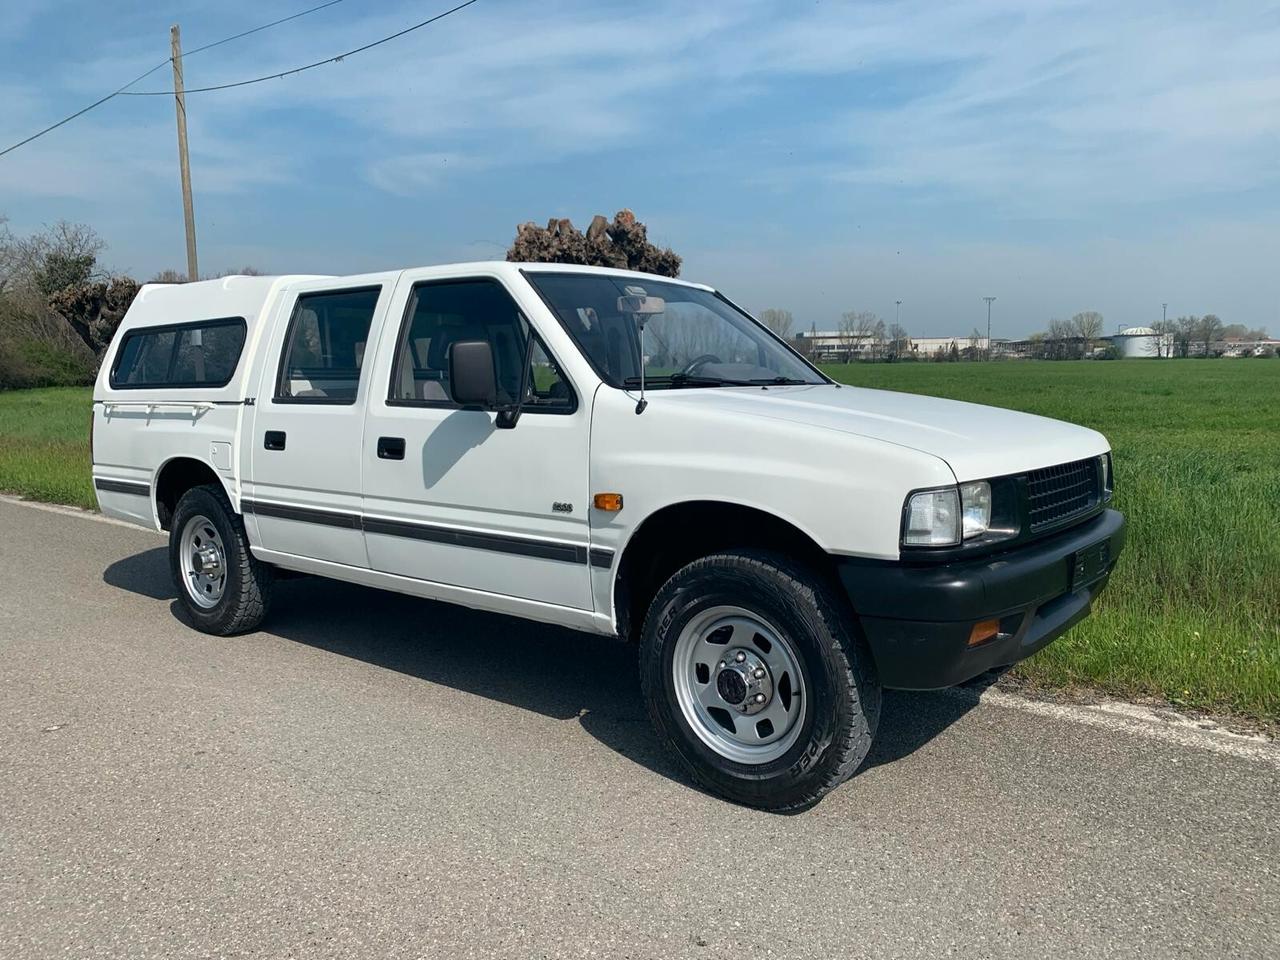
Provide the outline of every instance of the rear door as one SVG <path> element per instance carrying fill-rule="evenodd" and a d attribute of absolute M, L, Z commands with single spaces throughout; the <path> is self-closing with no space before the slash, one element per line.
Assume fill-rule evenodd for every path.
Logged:
<path fill-rule="evenodd" d="M 267 550 L 358 567 L 369 566 L 360 521 L 364 416 L 369 394 L 373 354 L 396 274 L 299 284 L 284 296 L 267 347 L 250 429 L 245 432 L 246 462 L 251 465 L 242 500 L 247 523 L 256 524 L 255 543 Z"/>
<path fill-rule="evenodd" d="M 438 279 L 438 270 L 404 272 L 376 365 L 363 444 L 365 533 L 370 565 L 375 570 L 425 581 L 584 610 L 591 610 L 588 483 L 589 397 L 577 390 L 528 318 L 534 311 L 518 297 L 534 297 L 530 290 L 513 291 L 497 274 Z M 519 393 L 526 354 L 530 364 L 522 414 L 514 429 L 498 429 L 494 412 L 461 408 L 450 399 L 449 350 L 457 341 L 486 339 L 492 347 L 501 401 L 512 401 Z"/>

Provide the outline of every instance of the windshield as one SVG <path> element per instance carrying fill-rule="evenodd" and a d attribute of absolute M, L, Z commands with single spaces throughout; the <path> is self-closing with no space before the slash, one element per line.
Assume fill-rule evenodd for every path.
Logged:
<path fill-rule="evenodd" d="M 642 320 L 645 386 L 657 389 L 720 386 L 825 383 L 821 376 L 762 327 L 713 293 L 692 287 L 647 279 L 587 274 L 530 273 L 525 274 L 553 310 L 602 378 L 615 387 L 634 387 L 640 384 L 641 339 L 638 326 Z M 622 312 L 618 299 L 622 298 L 645 298 L 651 307 L 661 299 L 661 312 L 640 315 Z"/>

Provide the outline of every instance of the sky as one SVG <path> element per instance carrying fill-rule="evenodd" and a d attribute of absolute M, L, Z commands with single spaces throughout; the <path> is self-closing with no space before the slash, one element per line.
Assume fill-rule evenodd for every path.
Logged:
<path fill-rule="evenodd" d="M 594 214 L 632 208 L 656 240 L 684 256 L 683 277 L 712 284 L 751 309 L 790 309 L 798 329 L 835 329 L 843 311 L 870 310 L 920 336 L 963 335 L 987 322 L 983 296 L 994 296 L 993 336 L 1020 337 L 1083 309 L 1103 312 L 1107 331 L 1189 313 L 1280 330 L 1280 3 L 991 0 L 928 2 L 482 0 L 440 22 L 337 64 L 239 89 L 189 95 L 187 108 L 201 272 L 251 265 L 266 272 L 346 273 L 503 256 L 519 222 L 565 216 L 584 229 Z M 107 240 L 106 264 L 139 278 L 186 266 L 172 97 L 119 98 L 0 159 L 0 213 L 18 233 L 61 219 L 90 223 Z M 7 0 L 0 4 L 0 149 L 109 92 L 169 56 L 169 24 L 179 23 L 188 50 L 320 2 Z M 448 9 L 453 0 L 350 0 L 185 60 L 187 88 L 257 77 L 337 54 Z M 167 65 L 132 89 L 171 90 Z"/>

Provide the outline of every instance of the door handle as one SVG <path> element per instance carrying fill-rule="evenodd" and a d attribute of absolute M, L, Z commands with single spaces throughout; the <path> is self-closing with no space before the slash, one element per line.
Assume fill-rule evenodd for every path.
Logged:
<path fill-rule="evenodd" d="M 277 451 L 284 450 L 286 446 L 286 433 L 283 431 L 270 430 L 265 432 L 264 439 L 264 448 L 268 450 L 273 450 Z"/>
<path fill-rule="evenodd" d="M 405 459 L 406 444 L 404 438 L 392 437 L 379 437 L 377 445 L 377 456 L 382 459 L 395 460 L 401 460 Z"/>

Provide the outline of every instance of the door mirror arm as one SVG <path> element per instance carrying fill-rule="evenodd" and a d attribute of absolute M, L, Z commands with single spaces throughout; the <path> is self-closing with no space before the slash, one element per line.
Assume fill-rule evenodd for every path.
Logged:
<path fill-rule="evenodd" d="M 517 424 L 522 411 L 524 399 L 527 394 L 533 343 L 533 331 L 530 325 L 528 332 L 521 371 L 520 383 L 517 396 L 514 403 L 502 407 L 498 409 L 495 421 L 495 426 L 500 429 L 513 429 Z"/>

